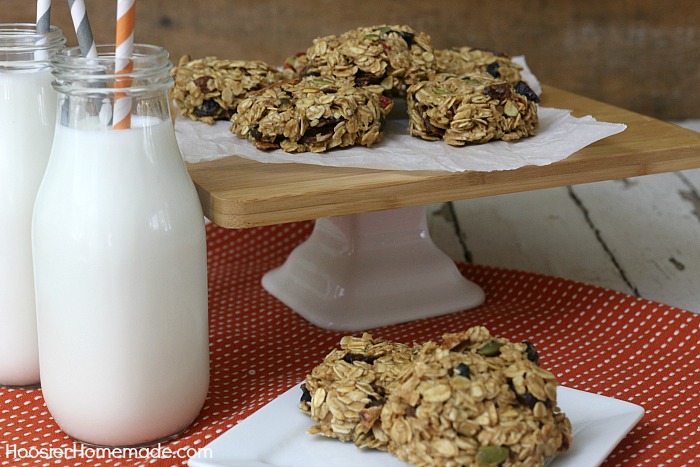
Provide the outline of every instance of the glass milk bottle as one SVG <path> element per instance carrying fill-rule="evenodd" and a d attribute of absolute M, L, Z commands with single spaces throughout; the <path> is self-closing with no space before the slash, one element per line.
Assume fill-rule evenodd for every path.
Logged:
<path fill-rule="evenodd" d="M 31 221 L 34 202 L 50 153 L 54 132 L 56 108 L 56 94 L 51 87 L 50 58 L 66 42 L 60 28 L 52 27 L 46 34 L 37 34 L 35 24 L 0 24 L 0 386 L 30 386 L 39 384 L 39 366 L 31 243 Z"/>
<path fill-rule="evenodd" d="M 81 58 L 79 48 L 66 48 L 54 57 L 54 89 L 59 93 L 56 132 L 50 160 L 37 197 L 33 221 L 33 239 L 39 345 L 43 395 L 50 413 L 63 431 L 78 441 L 101 446 L 140 446 L 158 442 L 180 433 L 192 423 L 203 406 L 209 382 L 206 256 L 204 217 L 194 188 L 177 145 L 168 104 L 170 62 L 166 50 L 155 46 L 135 45 L 129 87 L 118 89 L 131 99 L 131 128 L 119 130 L 111 128 L 115 91 L 115 47 L 99 46 L 97 59 Z"/>

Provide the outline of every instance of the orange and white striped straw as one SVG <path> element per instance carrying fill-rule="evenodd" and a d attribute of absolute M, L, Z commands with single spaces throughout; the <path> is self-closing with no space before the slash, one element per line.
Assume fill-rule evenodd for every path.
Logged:
<path fill-rule="evenodd" d="M 115 73 L 117 76 L 115 82 L 115 88 L 128 88 L 131 84 L 131 77 L 129 76 L 133 70 L 132 58 L 134 39 L 135 9 L 135 0 L 117 0 L 117 9 L 116 39 L 115 62 Z M 113 129 L 128 129 L 131 125 L 131 97 L 126 93 L 116 91 L 114 98 L 113 121 Z"/>

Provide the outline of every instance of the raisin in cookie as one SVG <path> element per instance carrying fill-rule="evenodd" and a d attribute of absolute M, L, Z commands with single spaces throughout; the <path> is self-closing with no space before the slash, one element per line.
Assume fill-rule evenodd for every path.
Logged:
<path fill-rule="evenodd" d="M 171 75 L 174 79 L 174 86 L 171 91 L 171 97 L 179 109 L 181 114 L 191 119 L 211 124 L 218 120 L 228 120 L 233 115 L 240 100 L 252 91 L 258 90 L 282 79 L 282 73 L 262 61 L 226 60 L 209 57 L 193 60 L 184 55 L 176 68 L 171 69 Z"/>
<path fill-rule="evenodd" d="M 354 29 L 339 35 L 333 35 L 317 38 L 305 53 L 290 58 L 284 66 L 292 69 L 301 76 L 309 75 L 338 77 L 352 79 L 357 86 L 373 84 L 381 85 L 387 94 L 392 96 L 404 95 L 406 86 L 427 78 L 433 70 L 435 58 L 430 38 L 427 34 L 415 31 L 407 25 L 377 25 Z"/>
<path fill-rule="evenodd" d="M 484 328 L 474 328 L 465 334 L 445 336 L 445 344 L 426 343 L 389 388 L 390 392 L 380 414 L 382 431 L 389 437 L 388 451 L 404 461 L 419 466 L 478 465 L 543 465 L 545 459 L 567 449 L 571 441 L 571 424 L 557 406 L 556 395 L 557 382 L 553 374 L 535 364 L 536 353 L 529 343 L 513 343 L 490 336 Z"/>
<path fill-rule="evenodd" d="M 417 83 L 409 87 L 407 93 L 407 103 L 409 119 L 409 134 L 427 140 L 441 140 L 453 146 L 462 146 L 469 143 L 483 143 L 494 140 L 512 141 L 534 135 L 538 124 L 537 108 L 538 96 L 522 81 L 514 85 L 486 74 L 476 74 L 461 76 L 449 74 L 437 74 L 429 80 Z"/>
<path fill-rule="evenodd" d="M 497 53 L 482 49 L 474 48 L 465 46 L 448 49 L 435 49 L 435 67 L 437 72 L 459 75 L 478 73 L 487 73 L 495 78 L 500 78 L 512 84 L 517 84 L 521 79 L 522 66 L 512 61 L 510 56 L 505 53 Z"/>
<path fill-rule="evenodd" d="M 232 118 L 231 132 L 242 138 L 247 138 L 258 148 L 264 150 L 282 148 L 285 152 L 294 153 L 309 151 L 319 153 L 330 149 L 358 145 L 370 147 L 381 139 L 385 120 L 394 102 L 383 94 L 379 86 L 356 87 L 350 81 L 325 77 L 308 77 L 281 81 L 250 95 L 239 103 L 236 114 Z"/>
<path fill-rule="evenodd" d="M 382 448 L 388 442 L 388 438 L 381 430 L 378 418 L 387 394 L 387 387 L 396 377 L 402 367 L 410 362 L 415 350 L 408 346 L 375 338 L 366 333 L 361 337 L 344 336 L 340 343 L 342 348 L 334 350 L 306 377 L 302 387 L 303 394 L 299 406 L 300 410 L 311 416 L 316 423 L 308 432 L 353 442 L 359 447 Z"/>

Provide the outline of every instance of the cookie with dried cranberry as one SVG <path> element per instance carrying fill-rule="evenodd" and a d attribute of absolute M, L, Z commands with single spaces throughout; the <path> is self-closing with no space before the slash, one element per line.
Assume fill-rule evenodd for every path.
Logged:
<path fill-rule="evenodd" d="M 298 55 L 288 60 L 286 66 L 292 69 L 301 76 L 313 75 L 318 76 L 328 76 L 352 79 L 357 86 L 374 85 L 381 85 L 387 94 L 392 96 L 403 95 L 407 86 L 427 78 L 433 70 L 435 59 L 430 37 L 405 25 L 377 25 L 354 29 L 341 34 L 316 38 L 304 55 Z"/>
<path fill-rule="evenodd" d="M 381 431 L 388 436 L 387 450 L 402 460 L 416 466 L 451 465 L 543 465 L 547 458 L 568 449 L 571 442 L 571 423 L 557 406 L 556 393 L 557 381 L 552 373 L 539 367 L 533 360 L 533 347 L 527 343 L 515 343 L 491 336 L 485 328 L 473 328 L 463 334 L 446 336 L 444 345 L 426 342 L 388 389 L 389 393 L 380 415 Z"/>
<path fill-rule="evenodd" d="M 512 61 L 511 57 L 506 53 L 498 53 L 483 49 L 468 47 L 464 46 L 447 49 L 435 49 L 435 68 L 438 73 L 448 73 L 457 75 L 461 75 L 477 73 L 487 73 L 493 77 L 502 79 L 512 84 L 516 84 L 523 79 L 521 77 L 522 66 Z"/>
<path fill-rule="evenodd" d="M 174 79 L 174 85 L 170 93 L 181 114 L 191 119 L 211 124 L 218 120 L 228 120 L 235 113 L 239 101 L 253 91 L 261 89 L 284 78 L 283 74 L 263 61 L 226 60 L 210 57 L 193 60 L 184 55 L 176 67 L 171 70 L 171 75 Z"/>
<path fill-rule="evenodd" d="M 409 119 L 409 134 L 430 141 L 441 140 L 453 146 L 461 146 L 468 144 L 484 143 L 494 140 L 512 141 L 535 135 L 539 122 L 537 112 L 538 97 L 525 82 L 521 81 L 514 85 L 504 80 L 495 78 L 487 74 L 477 74 L 458 76 L 451 74 L 437 74 L 429 80 L 416 83 L 407 89 L 407 104 Z"/>
<path fill-rule="evenodd" d="M 381 448 L 386 445 L 388 438 L 381 430 L 378 418 L 387 394 L 387 388 L 394 380 L 403 366 L 409 363 L 416 349 L 406 345 L 375 338 L 366 333 L 360 337 L 344 336 L 340 342 L 340 349 L 333 350 L 325 358 L 306 378 L 302 386 L 302 396 L 298 407 L 303 412 L 311 416 L 315 423 L 308 432 L 355 443 L 358 447 L 369 448 Z"/>
<path fill-rule="evenodd" d="M 393 101 L 382 94 L 381 88 L 377 86 L 357 87 L 351 81 L 326 77 L 307 76 L 303 78 L 281 81 L 248 96 L 239 103 L 236 114 L 232 118 L 231 132 L 242 138 L 248 138 L 258 149 L 267 150 L 280 148 L 289 153 L 310 152 L 320 153 L 331 149 L 359 145 L 370 147 L 380 141 L 385 120 L 393 105 Z"/>

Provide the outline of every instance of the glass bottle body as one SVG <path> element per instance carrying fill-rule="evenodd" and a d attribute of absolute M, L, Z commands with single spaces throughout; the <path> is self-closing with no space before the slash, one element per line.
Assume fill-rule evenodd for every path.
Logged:
<path fill-rule="evenodd" d="M 65 40 L 60 29 L 53 26 L 46 34 L 37 34 L 33 24 L 0 24 L 0 217 L 2 223 L 0 227 L 0 386 L 34 386 L 40 382 L 31 243 L 31 223 L 34 201 L 49 158 L 54 134 L 56 107 L 56 94 L 50 85 L 52 79 L 49 59 L 63 46 Z"/>
<path fill-rule="evenodd" d="M 42 387 L 48 409 L 60 427 L 73 438 L 92 444 L 108 446 L 133 446 L 149 444 L 176 435 L 192 423 L 202 407 L 207 392 L 209 376 L 205 222 L 195 189 L 186 169 L 176 141 L 167 102 L 169 64 L 165 50 L 149 46 L 137 46 L 131 88 L 123 90 L 132 100 L 132 123 L 129 129 L 115 130 L 110 127 L 108 110 L 113 106 L 114 88 L 109 69 L 114 58 L 108 55 L 91 64 L 71 55 L 70 49 L 56 57 L 56 78 L 60 109 L 51 157 L 34 209 L 33 240 Z M 77 60 L 88 69 L 101 69 L 95 80 L 72 68 Z"/>

